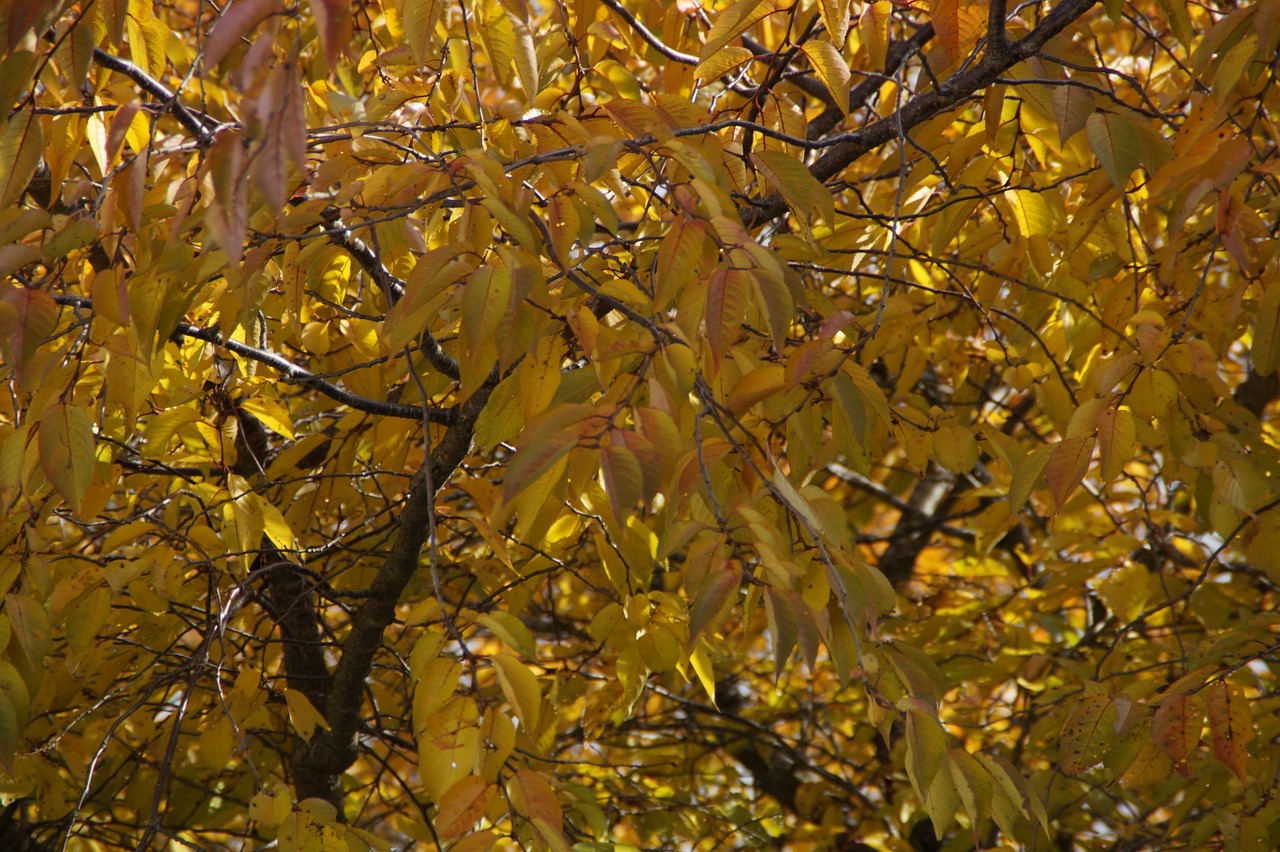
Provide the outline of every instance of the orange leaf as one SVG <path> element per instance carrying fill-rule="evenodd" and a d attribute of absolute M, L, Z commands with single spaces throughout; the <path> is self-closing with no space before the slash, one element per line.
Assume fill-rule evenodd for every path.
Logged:
<path fill-rule="evenodd" d="M 1187 757 L 1199 743 L 1203 724 L 1203 704 L 1197 695 L 1193 694 L 1169 694 L 1162 700 L 1154 716 L 1152 734 L 1157 747 L 1180 766 L 1184 764 Z"/>
<path fill-rule="evenodd" d="M 653 281 L 654 301 L 654 310 L 665 310 L 692 278 L 700 260 L 705 242 L 706 222 L 681 216 L 674 223 L 662 241 L 657 260 L 657 267 Z"/>
<path fill-rule="evenodd" d="M 467 775 L 455 782 L 439 801 L 435 824 L 436 829 L 442 839 L 453 839 L 467 832 L 485 812 L 496 791 L 496 785 L 487 784 L 484 779 L 474 775 Z"/>
<path fill-rule="evenodd" d="M 1247 776 L 1247 757 L 1246 746 L 1254 737 L 1253 723 L 1249 704 L 1240 692 L 1239 688 L 1224 681 L 1218 681 L 1208 686 L 1208 716 L 1214 755 L 1225 764 L 1243 783 Z"/>
<path fill-rule="evenodd" d="M 1055 511 L 1059 511 L 1072 491 L 1079 485 L 1088 467 L 1094 444 L 1094 436 L 1088 435 L 1064 440 L 1055 446 L 1047 462 L 1045 469 L 1046 480 L 1053 498 Z"/>
<path fill-rule="evenodd" d="M 717 371 L 727 345 L 736 340 L 745 317 L 750 281 L 750 272 L 738 269 L 718 269 L 713 275 L 709 286 L 706 307 L 706 334 L 712 357 L 712 369 Z"/>
<path fill-rule="evenodd" d="M 559 826 L 562 822 L 562 812 L 554 791 L 544 777 L 532 769 L 525 768 L 518 771 L 513 779 L 515 790 L 518 794 L 516 805 L 524 816 L 532 820 L 539 819 L 552 826 Z"/>

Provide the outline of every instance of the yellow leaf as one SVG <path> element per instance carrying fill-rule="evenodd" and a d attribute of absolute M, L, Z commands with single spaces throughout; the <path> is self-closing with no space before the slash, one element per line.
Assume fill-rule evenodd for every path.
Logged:
<path fill-rule="evenodd" d="M 1088 117 L 1086 127 L 1089 144 L 1100 163 L 1120 191 L 1124 192 L 1130 175 L 1138 166 L 1140 159 L 1139 137 L 1132 123 L 1118 114 L 1099 110 Z"/>
<path fill-rule="evenodd" d="M 1275 371 L 1280 362 L 1280 282 L 1269 280 L 1264 283 L 1263 293 L 1254 322 L 1253 342 L 1250 351 L 1252 361 L 1255 371 L 1260 375 L 1266 376 Z"/>
<path fill-rule="evenodd" d="M 695 649 L 690 653 L 690 660 L 696 676 L 706 692 L 713 706 L 716 706 L 716 695 L 714 665 L 703 643 L 699 643 Z"/>
<path fill-rule="evenodd" d="M 533 737 L 537 735 L 542 696 L 536 677 L 526 666 L 514 657 L 499 653 L 491 658 L 504 694 L 514 710 L 523 730 L 528 736 Z"/>
<path fill-rule="evenodd" d="M 309 742 L 318 726 L 326 731 L 330 729 L 329 723 L 320 712 L 303 693 L 297 690 L 286 688 L 284 694 L 291 724 L 303 740 Z"/>
<path fill-rule="evenodd" d="M 536 659 L 537 653 L 534 639 L 531 631 L 518 617 L 508 612 L 499 610 L 476 617 L 476 623 L 483 625 L 502 641 L 529 659 Z"/>
<path fill-rule="evenodd" d="M 39 424 L 39 448 L 41 465 L 44 472 L 73 510 L 79 511 L 93 479 L 95 464 L 95 437 L 93 426 L 85 409 L 79 406 L 57 403 L 46 411 Z"/>
<path fill-rule="evenodd" d="M 264 499 L 257 503 L 262 513 L 262 519 L 263 531 L 277 548 L 286 551 L 297 549 L 296 539 L 291 528 L 280 509 L 270 502 Z"/>
<path fill-rule="evenodd" d="M 1095 591 L 1106 606 L 1121 622 L 1128 623 L 1141 613 L 1146 604 L 1151 592 L 1150 585 L 1151 577 L 1147 568 L 1140 564 L 1131 563 L 1112 570 L 1105 580 L 1097 584 Z"/>
<path fill-rule="evenodd" d="M 785 368 L 781 365 L 767 364 L 753 370 L 742 377 L 735 385 L 728 397 L 725 404 L 728 409 L 736 414 L 743 414 L 755 404 L 786 388 Z"/>
<path fill-rule="evenodd" d="M 772 0 L 739 0 L 717 16 L 711 29 L 708 33 L 699 57 L 703 61 L 717 52 L 751 26 L 769 15 L 776 9 Z"/>
<path fill-rule="evenodd" d="M 295 438 L 292 422 L 292 418 L 286 406 L 278 400 L 265 397 L 252 397 L 240 401 L 239 406 L 262 422 L 262 424 L 277 434 L 291 440 Z"/>
<path fill-rule="evenodd" d="M 429 717 L 443 706 L 454 695 L 462 668 L 456 661 L 447 657 L 438 657 L 429 662 L 414 685 L 412 713 L 415 737 L 421 740 L 427 727 Z"/>
<path fill-rule="evenodd" d="M 922 800 L 927 799 L 927 792 L 943 764 L 947 749 L 945 733 L 936 715 L 932 711 L 921 709 L 907 709 L 906 714 L 906 738 L 907 744 L 906 767 L 911 783 Z"/>
<path fill-rule="evenodd" d="M 16 205 L 21 198 L 37 169 L 43 150 L 42 128 L 40 118 L 27 108 L 12 115 L 4 126 L 3 133 L 0 137 L 0 210 L 6 210 Z"/>
<path fill-rule="evenodd" d="M 801 48 L 841 111 L 847 114 L 849 102 L 850 70 L 842 55 L 833 43 L 819 39 L 802 43 Z M 834 219 L 827 222 L 834 227 Z M 847 6 L 846 8 L 846 30 L 847 28 Z"/>
<path fill-rule="evenodd" d="M 728 46 L 711 55 L 697 65 L 694 72 L 694 76 L 708 82 L 715 80 L 751 60 L 754 55 L 749 49 L 741 46 Z"/>
<path fill-rule="evenodd" d="M 403 11 L 403 24 L 404 38 L 412 50 L 416 64 L 421 65 L 434 57 L 437 42 L 436 31 L 437 25 L 445 6 L 445 0 L 404 0 Z"/>
<path fill-rule="evenodd" d="M 1028 190 L 1014 190 L 1004 194 L 1009 201 L 1019 233 L 1025 238 L 1048 235 L 1052 229 L 1053 217 L 1049 206 L 1040 193 Z"/>
<path fill-rule="evenodd" d="M 892 12 L 892 4 L 887 0 L 877 0 L 865 5 L 859 20 L 859 33 L 870 60 L 870 67 L 874 72 L 886 71 L 888 39 L 888 27 Z"/>
<path fill-rule="evenodd" d="M 802 161 L 782 151 L 772 149 L 752 153 L 752 161 L 766 177 L 773 188 L 779 192 L 796 213 L 811 221 L 820 215 L 828 225 L 835 226 L 834 205 L 831 192 L 809 172 Z"/>
<path fill-rule="evenodd" d="M 820 0 L 819 8 L 824 26 L 832 43 L 838 46 L 844 45 L 848 34 L 850 19 L 850 0 Z"/>
<path fill-rule="evenodd" d="M 963 426 L 952 425 L 941 427 L 933 434 L 933 454 L 938 463 L 952 472 L 959 474 L 966 473 L 974 468 L 978 462 L 979 452 L 978 444 L 971 431 Z"/>

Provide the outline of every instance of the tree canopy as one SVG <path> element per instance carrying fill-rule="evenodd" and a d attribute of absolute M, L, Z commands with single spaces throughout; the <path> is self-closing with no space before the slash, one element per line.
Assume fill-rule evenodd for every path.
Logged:
<path fill-rule="evenodd" d="M 550 849 L 1271 849 L 1280 847 L 1280 439 L 1274 402 L 1280 395 L 1280 2 L 1219 0 L 554 0 L 14 0 L 0 16 L 0 506 L 0 836 L 7 848 Z"/>

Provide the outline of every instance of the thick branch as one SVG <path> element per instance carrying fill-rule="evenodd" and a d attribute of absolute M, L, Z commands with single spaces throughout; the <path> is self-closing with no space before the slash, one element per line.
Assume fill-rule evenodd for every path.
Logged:
<path fill-rule="evenodd" d="M 179 102 L 177 94 L 152 77 L 132 62 L 110 54 L 100 48 L 94 48 L 93 58 L 99 65 L 122 74 L 130 79 L 144 91 L 161 102 L 197 139 L 202 146 L 209 144 L 213 139 L 212 128 L 217 125 L 209 118 L 190 109 Z"/>
<path fill-rule="evenodd" d="M 1065 0 L 1048 14 L 1032 32 L 1012 45 L 1000 56 L 988 51 L 977 64 L 946 79 L 936 88 L 914 97 L 894 113 L 850 134 L 829 149 L 810 166 L 811 175 L 823 182 L 836 176 L 859 158 L 925 121 L 943 112 L 992 83 L 1012 66 L 1033 56 L 1051 39 L 1097 4 L 1100 0 Z M 786 213 L 788 208 L 780 195 L 773 194 L 739 210 L 747 227 L 757 226 Z"/>
<path fill-rule="evenodd" d="M 297 765 L 298 772 L 333 778 L 341 774 L 358 757 L 357 739 L 364 686 L 387 627 L 393 622 L 400 597 L 418 567 L 422 549 L 427 539 L 430 508 L 439 489 L 469 452 L 475 423 L 493 387 L 487 384 L 462 405 L 457 419 L 447 430 L 427 462 L 414 475 L 398 522 L 399 528 L 391 550 L 369 589 L 364 604 L 353 614 L 350 631 L 342 644 L 342 655 L 333 675 L 332 686 L 325 714 L 331 730 L 316 734 L 309 752 Z"/>
<path fill-rule="evenodd" d="M 989 54 L 998 59 L 1003 59 L 1009 47 L 1005 30 L 1007 14 L 1006 15 L 1007 4 L 1006 0 L 989 0 L 988 27 L 986 49 Z"/>

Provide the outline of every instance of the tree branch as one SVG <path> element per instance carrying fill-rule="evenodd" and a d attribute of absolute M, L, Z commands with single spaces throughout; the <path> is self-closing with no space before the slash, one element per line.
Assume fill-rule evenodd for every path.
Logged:
<path fill-rule="evenodd" d="M 675 50 L 664 43 L 616 0 L 600 0 L 604 5 L 624 19 L 631 28 L 647 43 L 667 59 L 684 64 L 696 66 L 699 62 L 698 57 Z"/>
<path fill-rule="evenodd" d="M 487 383 L 460 407 L 456 421 L 450 425 L 424 465 L 413 476 L 398 523 L 399 529 L 391 550 L 369 588 L 365 602 L 353 615 L 350 630 L 342 645 L 342 655 L 334 672 L 325 714 L 331 730 L 316 733 L 309 750 L 296 765 L 300 774 L 327 776 L 331 782 L 356 760 L 364 686 L 387 627 L 393 622 L 400 597 L 419 565 L 420 554 L 427 538 L 430 510 L 438 491 L 469 452 L 475 423 L 494 386 Z"/>
<path fill-rule="evenodd" d="M 1008 51 L 1009 46 L 1005 29 L 1006 25 L 1006 16 L 1007 0 L 989 0 L 988 28 L 986 49 L 988 54 L 1002 60 Z"/>
<path fill-rule="evenodd" d="M 195 136 L 202 147 L 211 143 L 217 123 L 207 116 L 192 110 L 179 102 L 177 94 L 152 77 L 132 62 L 108 53 L 100 48 L 94 47 L 93 60 L 103 67 L 124 75 L 134 82 L 144 91 L 161 102 L 168 111 L 172 112 L 179 122 Z"/>
<path fill-rule="evenodd" d="M 297 384 L 313 389 L 351 408 L 370 414 L 415 420 L 422 420 L 422 407 L 371 399 L 357 395 L 319 377 L 276 353 L 250 346 L 235 340 L 226 339 L 218 332 L 179 322 L 172 335 L 175 340 L 185 337 L 201 340 L 275 369 L 284 382 Z M 53 299 L 60 304 L 89 310 L 93 310 L 91 299 L 57 294 Z M 456 418 L 456 409 L 430 408 L 429 416 L 432 423 L 451 424 Z"/>
<path fill-rule="evenodd" d="M 330 226 L 328 233 L 332 242 L 345 250 L 378 285 L 386 293 L 390 303 L 394 304 L 405 295 L 405 282 L 390 272 L 366 243 L 352 233 L 337 215 L 335 210 L 325 210 L 322 215 Z M 424 329 L 419 338 L 419 349 L 435 369 L 452 379 L 460 379 L 460 370 L 457 361 L 444 350 L 428 329 Z"/>
<path fill-rule="evenodd" d="M 993 82 L 1012 66 L 1033 56 L 1051 39 L 1097 4 L 1100 0 L 1065 0 L 1057 6 L 1027 36 L 1012 44 L 1000 57 L 988 51 L 977 64 L 946 79 L 936 88 L 914 97 L 894 113 L 844 137 L 840 142 L 832 146 L 810 166 L 810 173 L 821 182 L 834 177 L 865 154 L 898 137 L 903 132 L 943 112 Z M 787 205 L 779 194 L 772 194 L 743 207 L 739 211 L 746 227 L 758 226 L 786 213 Z"/>

